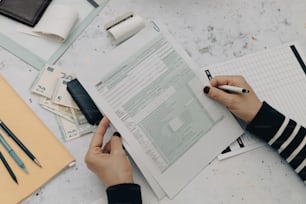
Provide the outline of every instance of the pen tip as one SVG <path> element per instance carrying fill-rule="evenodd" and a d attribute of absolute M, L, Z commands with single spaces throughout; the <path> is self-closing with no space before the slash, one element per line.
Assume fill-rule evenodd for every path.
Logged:
<path fill-rule="evenodd" d="M 242 92 L 244 93 L 248 93 L 251 92 L 247 89 L 242 89 Z"/>
<path fill-rule="evenodd" d="M 18 181 L 15 175 L 13 175 L 12 178 L 15 182 L 17 185 L 18 183 Z"/>

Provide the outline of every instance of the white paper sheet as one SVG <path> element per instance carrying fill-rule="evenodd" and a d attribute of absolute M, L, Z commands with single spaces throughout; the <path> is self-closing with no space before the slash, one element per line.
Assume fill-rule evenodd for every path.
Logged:
<path fill-rule="evenodd" d="M 234 142 L 230 145 L 219 155 L 218 154 L 218 159 L 221 160 L 225 159 L 244 153 L 266 145 L 266 143 L 260 140 L 254 136 L 247 132 L 241 136 Z"/>
<path fill-rule="evenodd" d="M 53 38 L 56 40 L 60 41 L 64 41 L 67 37 L 75 24 L 76 24 L 78 17 L 78 12 L 69 7 L 62 5 L 58 4 L 54 4 L 49 6 L 42 17 L 38 23 L 32 30 L 33 33 L 40 35 L 38 36 Z"/>
<path fill-rule="evenodd" d="M 203 78 L 198 78 L 201 74 L 199 69 L 188 56 L 162 27 L 158 26 L 154 22 L 100 60 L 87 60 L 86 69 L 81 69 L 76 72 L 78 78 L 84 86 L 100 109 L 109 117 L 115 127 L 123 136 L 127 149 L 137 165 L 146 167 L 140 169 L 150 171 L 145 173 L 153 178 L 168 196 L 172 198 L 204 168 L 227 146 L 242 134 L 242 130 L 231 114 L 222 106 L 211 100 L 203 94 L 202 88 L 209 82 Z"/>

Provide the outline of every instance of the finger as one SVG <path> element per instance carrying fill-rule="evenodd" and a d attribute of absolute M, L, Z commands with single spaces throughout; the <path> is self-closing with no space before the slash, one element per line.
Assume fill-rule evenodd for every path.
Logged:
<path fill-rule="evenodd" d="M 107 142 L 104 146 L 102 150 L 103 153 L 110 153 L 111 149 L 111 140 Z"/>
<path fill-rule="evenodd" d="M 122 145 L 122 141 L 120 135 L 119 133 L 119 135 L 115 133 L 111 140 L 111 148 L 110 153 L 113 154 L 120 154 L 125 153 L 125 152 Z"/>
<path fill-rule="evenodd" d="M 96 131 L 91 140 L 90 147 L 91 148 L 99 147 L 101 148 L 103 144 L 103 138 L 106 131 L 109 125 L 109 121 L 107 117 L 103 117 L 103 118 L 100 122 L 96 130 Z"/>
<path fill-rule="evenodd" d="M 208 87 L 210 88 L 205 87 L 204 90 L 205 94 L 211 98 L 225 105 L 226 106 L 230 105 L 230 101 L 231 102 L 234 95 L 226 92 L 222 90 L 215 87 Z"/>
<path fill-rule="evenodd" d="M 243 77 L 241 76 L 227 75 L 223 75 L 221 76 L 216 76 L 210 81 L 211 85 L 212 86 L 216 87 L 222 85 L 234 85 L 238 86 L 239 85 L 245 84 L 245 81 Z"/>
<path fill-rule="evenodd" d="M 112 146 L 111 142 L 113 138 L 119 137 L 120 138 L 121 137 L 120 133 L 116 132 L 115 132 L 112 137 L 110 141 L 106 142 L 108 143 L 104 145 L 102 152 L 105 153 L 110 153 L 111 152 Z"/>

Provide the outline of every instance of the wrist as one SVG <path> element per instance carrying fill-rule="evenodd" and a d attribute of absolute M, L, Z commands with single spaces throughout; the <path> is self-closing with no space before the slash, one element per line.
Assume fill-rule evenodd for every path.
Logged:
<path fill-rule="evenodd" d="M 253 120 L 258 113 L 262 106 L 263 106 L 263 102 L 259 101 L 258 103 L 254 104 L 251 110 L 250 111 L 249 117 L 246 119 L 246 122 L 249 123 Z"/>
<path fill-rule="evenodd" d="M 109 177 L 103 177 L 105 176 L 101 177 L 99 175 L 100 180 L 102 180 L 102 181 L 106 187 L 107 187 L 123 184 L 129 184 L 134 183 L 133 179 L 132 177 L 120 178 L 114 178 L 113 176 Z"/>

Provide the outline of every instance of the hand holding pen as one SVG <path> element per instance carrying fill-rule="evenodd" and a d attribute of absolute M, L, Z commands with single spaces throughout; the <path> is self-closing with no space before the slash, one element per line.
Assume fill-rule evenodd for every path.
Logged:
<path fill-rule="evenodd" d="M 248 123 L 253 119 L 259 110 L 262 105 L 262 103 L 257 96 L 245 79 L 241 76 L 214 76 L 210 81 L 210 86 L 206 86 L 203 90 L 205 94 L 209 97 L 221 103 L 227 107 L 231 112 L 241 119 Z"/>

